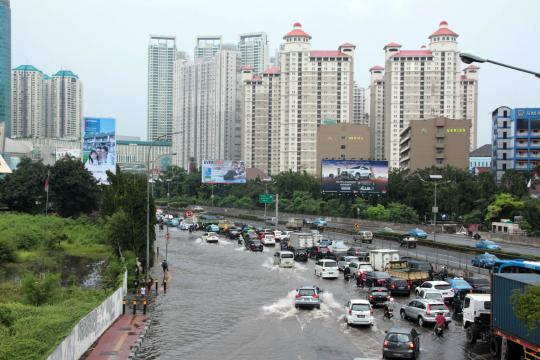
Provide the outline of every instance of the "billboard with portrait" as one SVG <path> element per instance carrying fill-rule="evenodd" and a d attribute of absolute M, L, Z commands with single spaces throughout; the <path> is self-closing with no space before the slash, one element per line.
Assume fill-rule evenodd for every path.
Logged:
<path fill-rule="evenodd" d="M 230 160 L 204 160 L 202 164 L 202 182 L 208 184 L 231 184 L 246 183 L 246 169 L 244 161 Z"/>
<path fill-rule="evenodd" d="M 111 118 L 102 118 L 84 117 L 83 161 L 85 168 L 93 174 L 99 184 L 108 184 L 108 178 L 106 172 L 109 171 L 115 174 L 116 166 L 116 150 L 115 127 L 115 119 Z"/>
<path fill-rule="evenodd" d="M 81 149 L 79 148 L 56 148 L 55 151 L 55 160 L 57 161 L 61 159 L 68 158 L 70 159 L 81 160 Z"/>
<path fill-rule="evenodd" d="M 388 161 L 364 160 L 322 160 L 321 165 L 321 193 L 371 194 L 386 194 L 388 187 Z"/>

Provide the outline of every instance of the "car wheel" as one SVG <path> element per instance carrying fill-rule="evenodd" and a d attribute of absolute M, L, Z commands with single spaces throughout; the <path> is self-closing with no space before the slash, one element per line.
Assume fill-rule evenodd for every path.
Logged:
<path fill-rule="evenodd" d="M 400 316 L 402 320 L 406 320 L 407 318 L 407 317 L 404 310 L 401 310 L 400 312 Z"/>
<path fill-rule="evenodd" d="M 316 308 L 319 309 L 320 309 L 320 305 L 317 305 Z"/>
<path fill-rule="evenodd" d="M 422 327 L 424 326 L 424 320 L 421 315 L 420 317 L 419 315 L 418 320 L 418 325 Z"/>

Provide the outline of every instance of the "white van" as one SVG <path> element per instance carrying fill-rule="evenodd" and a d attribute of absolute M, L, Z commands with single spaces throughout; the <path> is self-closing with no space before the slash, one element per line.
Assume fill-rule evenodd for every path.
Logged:
<path fill-rule="evenodd" d="M 322 278 L 337 278 L 339 274 L 338 266 L 336 261 L 332 259 L 321 259 L 316 262 L 315 267 L 315 274 L 316 276 L 320 276 Z"/>
<path fill-rule="evenodd" d="M 277 265 L 281 267 L 293 267 L 294 265 L 294 255 L 292 252 L 288 251 L 279 251 L 274 254 L 274 259 L 273 261 L 274 265 Z"/>

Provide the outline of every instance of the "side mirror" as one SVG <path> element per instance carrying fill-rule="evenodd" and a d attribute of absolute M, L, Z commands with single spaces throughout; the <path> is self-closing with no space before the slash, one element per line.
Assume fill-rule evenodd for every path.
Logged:
<path fill-rule="evenodd" d="M 385 333 L 388 333 L 387 329 L 386 331 L 385 329 Z"/>

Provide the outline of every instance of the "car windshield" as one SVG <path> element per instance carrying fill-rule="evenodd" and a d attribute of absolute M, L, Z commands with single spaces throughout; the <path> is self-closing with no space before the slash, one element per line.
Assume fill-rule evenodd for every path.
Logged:
<path fill-rule="evenodd" d="M 398 343 L 408 343 L 409 341 L 409 336 L 405 334 L 388 334 L 387 336 L 387 340 L 391 342 Z"/>
<path fill-rule="evenodd" d="M 429 292 L 425 294 L 425 298 L 428 299 L 441 299 L 441 297 L 442 297 L 440 293 L 430 292 Z"/>
<path fill-rule="evenodd" d="M 389 277 L 388 273 L 384 272 L 374 272 L 374 277 L 379 278 L 387 278 Z"/>
<path fill-rule="evenodd" d="M 367 272 L 372 272 L 374 270 L 372 266 L 370 265 L 361 265 L 360 264 L 359 269 Z"/>
<path fill-rule="evenodd" d="M 281 254 L 281 258 L 293 258 L 293 254 L 285 253 L 283 254 Z"/>
<path fill-rule="evenodd" d="M 430 304 L 430 310 L 435 311 L 439 311 L 437 310 L 443 311 L 447 310 L 446 306 L 443 304 Z"/>
<path fill-rule="evenodd" d="M 313 296 L 315 294 L 315 290 L 313 289 L 300 289 L 298 293 L 299 293 L 300 296 Z"/>
<path fill-rule="evenodd" d="M 470 285 L 463 280 L 456 280 L 453 282 L 455 287 L 467 287 Z"/>
<path fill-rule="evenodd" d="M 342 260 L 349 262 L 352 262 L 360 260 L 356 257 L 346 257 Z"/>
<path fill-rule="evenodd" d="M 337 267 L 337 263 L 334 261 L 325 261 L 323 264 L 324 267 Z"/>
<path fill-rule="evenodd" d="M 447 284 L 438 284 L 440 285 L 435 285 L 434 288 L 438 290 L 447 290 L 451 289 L 451 286 Z"/>
<path fill-rule="evenodd" d="M 352 310 L 355 311 L 370 311 L 370 306 L 367 304 L 353 304 L 352 306 Z"/>

